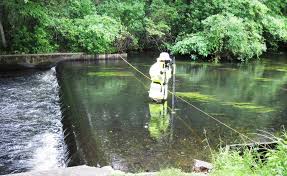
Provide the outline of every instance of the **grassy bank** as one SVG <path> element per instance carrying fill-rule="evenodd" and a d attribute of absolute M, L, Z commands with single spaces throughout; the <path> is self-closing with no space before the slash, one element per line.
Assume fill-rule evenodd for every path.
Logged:
<path fill-rule="evenodd" d="M 261 160 L 257 159 L 263 154 L 258 153 L 256 148 L 250 150 L 246 149 L 244 152 L 240 151 L 230 150 L 226 148 L 220 149 L 220 151 L 213 154 L 213 168 L 212 172 L 208 175 L 215 176 L 241 176 L 245 175 L 252 176 L 268 176 L 272 175 L 281 176 L 287 176 L 287 134 L 283 134 L 281 138 L 275 138 L 279 141 L 276 149 L 269 149 L 266 154 L 266 160 Z M 184 176 L 188 175 L 193 176 L 199 174 L 193 173 L 185 173 L 177 169 L 167 169 L 159 172 L 157 175 L 161 176 L 166 175 L 164 176 L 175 175 Z"/>
<path fill-rule="evenodd" d="M 256 148 L 252 150 L 245 150 L 242 155 L 239 151 L 231 151 L 226 149 L 222 149 L 219 153 L 214 156 L 214 169 L 211 175 L 219 176 L 220 175 L 232 175 L 236 176 L 243 175 L 255 176 L 260 175 L 260 176 L 279 175 L 287 175 L 287 134 L 284 134 L 281 138 L 277 138 L 278 142 L 276 149 L 268 150 L 266 156 L 267 157 L 265 161 L 259 160 L 260 153 L 256 152 Z"/>

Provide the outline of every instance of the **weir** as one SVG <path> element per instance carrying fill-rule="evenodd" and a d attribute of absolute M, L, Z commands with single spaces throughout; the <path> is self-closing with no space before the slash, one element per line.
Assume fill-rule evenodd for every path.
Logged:
<path fill-rule="evenodd" d="M 91 55 L 83 53 L 50 53 L 48 54 L 30 54 L 8 55 L 0 55 L 0 71 L 16 70 L 23 69 L 35 68 L 44 69 L 50 68 L 56 65 L 58 62 L 66 60 L 91 60 L 116 59 L 120 59 L 120 57 L 127 57 L 127 53 L 113 54 L 101 54 Z"/>

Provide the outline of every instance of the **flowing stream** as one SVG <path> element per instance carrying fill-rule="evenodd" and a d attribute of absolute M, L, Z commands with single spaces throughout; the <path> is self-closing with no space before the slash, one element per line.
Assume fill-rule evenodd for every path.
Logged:
<path fill-rule="evenodd" d="M 113 61 L 67 62 L 58 65 L 57 70 L 62 95 L 61 100 L 64 105 L 64 127 L 66 134 L 70 153 L 68 165 L 74 165 L 85 164 L 93 166 L 99 166 L 110 165 L 116 169 L 133 172 L 146 171 L 154 171 L 167 167 L 177 167 L 187 171 L 191 171 L 193 159 L 211 161 L 210 147 L 215 150 L 221 145 L 237 143 L 243 143 L 242 138 L 236 133 L 222 125 L 180 100 L 176 99 L 175 108 L 176 114 L 170 113 L 171 103 L 171 95 L 166 104 L 153 104 L 148 97 L 148 90 L 150 82 L 121 60 Z M 269 139 L 258 134 L 276 133 L 280 132 L 281 127 L 287 125 L 287 64 L 286 55 L 272 55 L 263 60 L 246 63 L 221 63 L 221 64 L 193 62 L 187 59 L 177 59 L 176 85 L 176 94 L 240 132 L 255 140 L 268 141 Z M 129 55 L 128 60 L 142 72 L 148 75 L 148 70 L 159 54 L 145 54 L 139 55 Z"/>
<path fill-rule="evenodd" d="M 216 150 L 219 145 L 242 143 L 242 138 L 236 133 L 216 122 L 194 108 L 175 98 L 175 113 L 171 113 L 171 94 L 165 104 L 153 104 L 148 97 L 148 90 L 150 82 L 121 60 L 100 61 L 79 61 L 63 62 L 57 65 L 56 69 L 44 71 L 25 71 L 9 73 L 0 73 L 0 174 L 4 174 L 35 170 L 43 170 L 61 167 L 80 165 L 101 166 L 110 165 L 114 168 L 129 172 L 154 171 L 167 167 L 176 167 L 187 171 L 191 170 L 193 159 L 211 161 L 210 148 Z M 282 127 L 287 125 L 287 56 L 283 54 L 266 55 L 264 59 L 246 63 L 223 63 L 217 64 L 205 62 L 194 62 L 187 58 L 181 59 L 177 57 L 176 88 L 176 94 L 240 132 L 255 140 L 268 141 L 269 139 L 259 134 L 265 135 L 280 133 Z M 155 62 L 158 53 L 145 53 L 141 54 L 131 54 L 128 59 L 133 65 L 147 75 L 151 64 Z"/>
<path fill-rule="evenodd" d="M 58 85 L 55 73 L 55 68 L 47 71 L 31 71 L 7 73 L 0 73 L 0 127 L 0 174 L 4 174 L 15 173 L 34 170 L 40 171 L 65 166 L 65 147 L 61 119 L 61 113 L 59 104 Z"/>

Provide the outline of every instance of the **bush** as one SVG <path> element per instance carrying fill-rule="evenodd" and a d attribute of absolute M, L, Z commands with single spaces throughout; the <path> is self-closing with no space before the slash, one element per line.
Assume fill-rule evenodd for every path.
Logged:
<path fill-rule="evenodd" d="M 266 50 L 261 28 L 254 22 L 250 21 L 246 22 L 241 18 L 235 16 L 231 14 L 220 14 L 218 15 L 214 15 L 209 17 L 202 22 L 203 26 L 203 31 L 194 34 L 176 43 L 172 49 L 174 53 L 187 54 L 192 54 L 197 53 L 200 55 L 205 56 L 211 55 L 216 58 L 225 57 L 229 58 L 231 57 L 235 57 L 240 60 L 249 59 L 255 56 L 258 56 L 262 54 L 262 52 Z"/>
<path fill-rule="evenodd" d="M 173 47 L 171 47 L 172 52 L 176 54 L 197 54 L 205 57 L 210 56 L 215 59 L 226 58 L 232 59 L 236 58 L 243 61 L 260 55 L 267 49 L 266 44 L 283 42 L 287 42 L 286 36 L 287 32 L 286 18 L 281 16 L 271 15 L 268 13 L 271 11 L 266 5 L 259 1 L 255 0 L 251 1 L 247 0 L 230 0 L 232 1 L 216 0 L 207 1 L 203 8 L 203 2 L 195 0 L 191 5 L 194 9 L 190 14 L 190 19 L 193 23 L 192 29 L 193 33 L 189 34 L 184 33 L 178 37 L 177 41 Z"/>
<path fill-rule="evenodd" d="M 67 19 L 65 18 L 58 20 L 57 26 L 57 30 L 59 31 L 62 38 L 67 41 L 66 45 L 69 50 L 80 52 L 95 53 L 112 53 L 117 51 L 116 44 L 116 40 L 127 35 L 127 31 L 121 24 L 121 23 L 107 16 L 93 15 L 89 15 L 81 19 Z"/>

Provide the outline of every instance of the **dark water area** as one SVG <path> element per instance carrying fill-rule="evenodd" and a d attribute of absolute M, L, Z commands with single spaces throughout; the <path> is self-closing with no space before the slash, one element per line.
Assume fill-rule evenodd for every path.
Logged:
<path fill-rule="evenodd" d="M 69 151 L 69 157 L 68 166 L 85 164 L 93 166 L 111 165 L 113 168 L 131 172 L 152 171 L 167 167 L 177 167 L 190 172 L 193 159 L 198 159 L 210 161 L 210 150 L 205 139 L 208 139 L 211 148 L 216 149 L 221 145 L 243 142 L 241 137 L 229 129 L 219 124 L 194 108 L 188 105 L 177 98 L 175 105 L 175 114 L 171 112 L 171 94 L 166 104 L 153 104 L 148 97 L 148 90 L 150 82 L 122 61 L 63 62 L 59 64 L 57 68 L 58 81 L 61 88 L 60 94 L 61 96 L 64 130 Z M 262 130 L 272 133 L 278 133 L 287 121 L 287 55 L 269 55 L 264 59 L 248 63 L 224 63 L 218 64 L 193 62 L 187 59 L 177 60 L 176 81 L 176 89 L 177 95 L 185 99 L 240 132 L 255 140 L 267 141 L 265 137 L 258 135 Z M 145 54 L 129 55 L 128 60 L 140 70 L 147 75 L 151 64 L 155 61 L 157 54 Z"/>
<path fill-rule="evenodd" d="M 59 104 L 58 85 L 56 77 L 55 68 L 47 71 L 24 71 L 5 73 L 0 73 L 0 175 L 5 174 L 16 173 L 28 171 L 38 171 L 56 168 L 59 167 L 65 167 L 65 146 L 61 120 L 61 113 Z"/>

